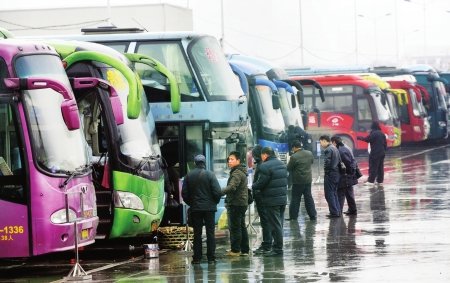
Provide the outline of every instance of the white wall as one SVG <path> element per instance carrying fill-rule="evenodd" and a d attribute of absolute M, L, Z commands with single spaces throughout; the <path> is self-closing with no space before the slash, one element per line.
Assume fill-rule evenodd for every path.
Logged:
<path fill-rule="evenodd" d="M 107 7 L 87 7 L 85 8 L 68 8 L 46 9 L 18 10 L 0 11 L 0 26 L 7 29 L 17 36 L 55 35 L 72 34 L 80 34 L 81 28 L 93 28 L 108 25 L 108 16 L 109 12 Z M 192 9 L 165 4 L 155 4 L 153 5 L 115 6 L 110 7 L 111 18 L 110 22 L 120 28 L 126 28 L 135 27 L 144 28 L 150 31 L 193 31 L 193 24 Z"/>

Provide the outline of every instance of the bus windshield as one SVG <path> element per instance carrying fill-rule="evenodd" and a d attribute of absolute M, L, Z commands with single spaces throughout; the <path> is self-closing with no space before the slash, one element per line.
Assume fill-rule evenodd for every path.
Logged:
<path fill-rule="evenodd" d="M 446 110 L 447 108 L 446 102 L 445 99 L 446 94 L 445 87 L 443 83 L 439 81 L 435 81 L 435 86 L 437 90 L 437 98 L 438 108 Z"/>
<path fill-rule="evenodd" d="M 211 101 L 218 100 L 235 100 L 242 96 L 243 92 L 230 67 L 217 41 L 214 37 L 206 36 L 193 41 L 188 47 L 188 53 L 194 65 L 196 74 L 200 81 L 202 88 Z"/>
<path fill-rule="evenodd" d="M 413 115 L 417 117 L 423 117 L 427 115 L 426 112 L 426 110 L 422 102 L 419 103 L 417 100 L 417 95 L 415 90 L 411 88 L 411 89 L 408 90 L 410 94 L 410 99 L 412 103 L 413 111 Z"/>
<path fill-rule="evenodd" d="M 393 119 L 398 120 L 399 118 L 398 112 L 397 110 L 398 108 L 394 93 L 388 92 L 387 93 L 387 102 L 389 105 L 389 106 Z"/>
<path fill-rule="evenodd" d="M 86 144 L 81 129 L 70 131 L 68 130 L 61 113 L 61 105 L 63 98 L 61 94 L 51 89 L 34 90 L 24 91 L 24 102 L 28 120 L 35 158 L 39 166 L 43 169 L 50 172 L 55 173 L 75 170 L 75 169 L 88 163 L 88 153 Z M 70 89 L 70 85 L 60 59 L 56 56 L 52 55 L 35 55 L 31 56 L 23 56 L 16 59 L 15 66 L 16 75 L 21 78 L 36 77 L 49 77 L 60 82 Z"/>
<path fill-rule="evenodd" d="M 393 125 L 393 118 L 388 106 L 388 104 L 383 105 L 381 100 L 382 96 L 381 90 L 377 89 L 370 89 L 370 96 L 372 97 L 376 111 L 378 118 L 379 121 L 389 125 Z"/>
<path fill-rule="evenodd" d="M 267 86 L 259 85 L 255 87 L 256 89 L 256 94 L 261 104 L 262 112 L 261 118 L 263 123 L 262 123 L 264 128 L 270 129 L 276 132 L 280 132 L 284 130 L 285 127 L 283 117 L 280 109 L 275 110 L 272 106 L 272 90 Z"/>
<path fill-rule="evenodd" d="M 283 118 L 284 116 L 284 121 L 287 122 L 288 126 L 291 125 L 298 126 L 302 128 L 303 130 L 303 123 L 300 110 L 299 111 L 298 105 L 298 101 L 297 103 L 297 107 L 293 109 L 292 105 L 291 96 L 292 94 L 288 92 L 283 88 L 279 88 L 281 89 L 278 89 L 280 97 L 280 101 L 282 112 Z"/>
<path fill-rule="evenodd" d="M 155 123 L 146 97 L 143 93 L 144 89 L 140 88 L 142 101 L 140 114 L 137 119 L 130 119 L 124 114 L 124 123 L 118 126 L 119 134 L 119 144 L 121 153 L 129 159 L 126 163 L 130 164 L 134 159 L 134 162 L 139 162 L 142 158 L 161 155 L 160 149 L 156 135 Z M 125 114 L 127 110 L 127 98 L 129 90 L 128 84 L 124 76 L 117 70 L 113 68 L 106 68 L 105 75 L 115 88 L 119 96 L 122 103 L 122 108 Z"/>

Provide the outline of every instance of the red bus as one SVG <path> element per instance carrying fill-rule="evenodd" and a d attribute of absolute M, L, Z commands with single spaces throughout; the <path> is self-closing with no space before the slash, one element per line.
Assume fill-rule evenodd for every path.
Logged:
<path fill-rule="evenodd" d="M 402 142 L 418 142 L 427 139 L 430 129 L 427 112 L 423 103 L 423 99 L 421 89 L 414 82 L 408 81 L 401 77 L 386 77 L 385 80 L 390 84 L 393 89 L 397 89 L 405 91 L 409 102 L 400 106 L 400 115 L 402 134 Z"/>
<path fill-rule="evenodd" d="M 368 144 L 364 142 L 357 140 L 357 136 L 366 136 L 370 130 L 370 126 L 373 120 L 379 122 L 382 131 L 386 134 L 388 147 L 392 147 L 399 137 L 394 133 L 393 118 L 381 89 L 373 83 L 355 75 L 319 75 L 315 76 L 292 76 L 291 80 L 311 79 L 322 85 L 324 94 L 326 98 L 324 103 L 322 102 L 317 90 L 312 86 L 303 84 L 304 89 L 305 107 L 310 110 L 308 118 L 308 130 L 315 139 L 324 134 L 337 135 L 341 136 L 345 144 L 355 151 L 363 150 L 367 150 Z M 320 111 L 320 117 L 316 112 Z"/>

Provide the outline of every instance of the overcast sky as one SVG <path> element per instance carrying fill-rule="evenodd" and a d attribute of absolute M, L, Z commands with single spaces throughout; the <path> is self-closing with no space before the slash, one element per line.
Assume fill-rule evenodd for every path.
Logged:
<path fill-rule="evenodd" d="M 446 29 L 450 26 L 450 0 L 223 0 L 223 23 L 221 0 L 169 0 L 165 1 L 137 0 L 110 0 L 109 5 L 123 5 L 143 3 L 168 3 L 193 9 L 194 30 L 214 35 L 219 39 L 223 36 L 224 51 L 230 53 L 239 53 L 268 59 L 281 66 L 337 66 L 358 64 L 363 65 L 401 65 L 407 57 L 413 56 L 450 55 L 450 37 Z M 84 6 L 107 6 L 108 0 L 18 0 L 16 1 L 1 1 L 0 9 L 44 8 Z"/>

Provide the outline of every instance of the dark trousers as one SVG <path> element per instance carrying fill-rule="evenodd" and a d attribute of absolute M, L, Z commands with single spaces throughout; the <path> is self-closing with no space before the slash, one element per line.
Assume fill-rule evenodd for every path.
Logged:
<path fill-rule="evenodd" d="M 209 261 L 215 260 L 215 251 L 216 247 L 215 236 L 215 211 L 191 211 L 191 215 L 190 215 L 194 232 L 193 250 L 194 252 L 193 256 L 193 260 L 201 260 L 202 256 L 202 231 L 204 225 L 206 229 L 207 242 L 207 257 Z"/>
<path fill-rule="evenodd" d="M 342 213 L 345 201 L 346 199 L 348 207 L 348 211 L 351 213 L 356 213 L 357 209 L 355 199 L 353 186 L 346 186 L 348 187 L 344 187 L 338 188 L 337 193 L 339 201 L 340 207 L 340 212 Z"/>
<path fill-rule="evenodd" d="M 379 156 L 369 155 L 369 176 L 367 181 L 373 184 L 375 180 L 379 183 L 383 183 L 384 179 L 384 161 L 385 155 Z"/>
<path fill-rule="evenodd" d="M 246 226 L 245 218 L 245 214 L 248 206 L 227 206 L 228 220 L 228 224 L 230 236 L 231 251 L 236 252 L 249 253 L 249 241 L 248 234 Z"/>
<path fill-rule="evenodd" d="M 267 227 L 269 230 L 271 239 L 273 239 L 272 250 L 274 252 L 281 253 L 283 250 L 283 227 L 284 219 L 285 205 L 281 205 L 277 206 L 265 206 L 267 214 Z"/>
<path fill-rule="evenodd" d="M 262 203 L 262 200 L 260 196 L 255 196 L 255 202 L 257 211 L 260 219 L 260 223 L 262 230 L 262 240 L 261 247 L 267 250 L 270 250 L 272 246 L 272 238 L 271 234 L 270 229 L 268 226 L 267 213 L 265 207 Z"/>
<path fill-rule="evenodd" d="M 330 214 L 335 216 L 339 216 L 340 214 L 340 206 L 337 194 L 337 189 L 339 182 L 339 177 L 327 175 L 325 175 L 324 180 L 324 192 L 325 198 L 328 204 Z"/>
<path fill-rule="evenodd" d="M 298 217 L 302 196 L 304 197 L 305 207 L 309 217 L 312 218 L 316 218 L 317 212 L 316 212 L 314 200 L 311 193 L 311 183 L 306 184 L 293 184 L 291 191 L 291 199 L 289 207 L 289 219 L 297 219 Z"/>

